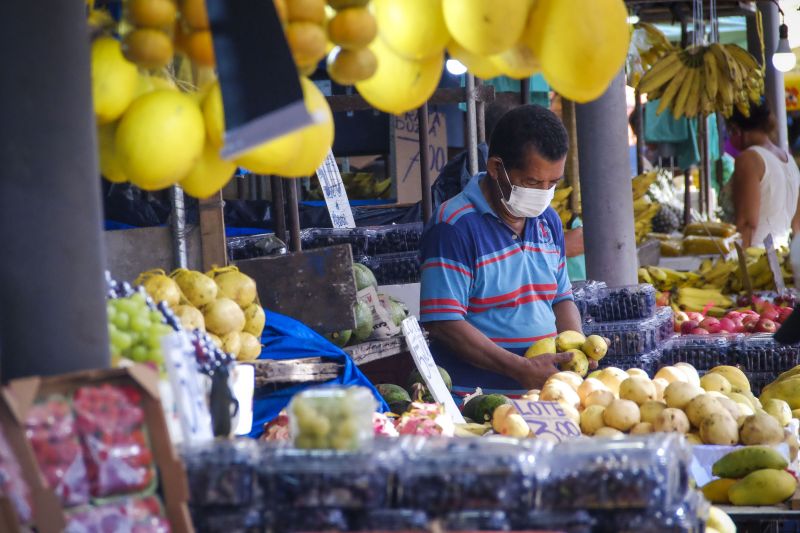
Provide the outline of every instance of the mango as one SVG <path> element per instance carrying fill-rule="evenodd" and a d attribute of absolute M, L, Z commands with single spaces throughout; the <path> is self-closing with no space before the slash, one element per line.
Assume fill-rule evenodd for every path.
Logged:
<path fill-rule="evenodd" d="M 762 469 L 751 473 L 730 487 L 729 492 L 729 498 L 732 504 L 737 505 L 755 506 L 762 505 L 766 506 L 778 504 L 790 498 L 794 493 L 797 487 L 797 481 L 793 476 L 784 470 Z"/>
<path fill-rule="evenodd" d="M 742 478 L 757 470 L 768 469 L 784 470 L 788 465 L 787 460 L 776 450 L 768 446 L 747 446 L 735 450 L 722 457 L 712 467 L 712 475 L 724 478 Z"/>
<path fill-rule="evenodd" d="M 716 373 L 720 374 L 728 380 L 732 387 L 731 392 L 740 392 L 745 391 L 750 392 L 751 388 L 748 380 L 745 374 L 739 369 L 732 366 L 723 365 L 712 368 L 708 373 Z"/>
<path fill-rule="evenodd" d="M 728 495 L 729 488 L 739 480 L 736 479 L 721 478 L 712 481 L 703 486 L 701 490 L 706 499 L 712 503 L 725 504 L 729 504 L 730 502 Z"/>

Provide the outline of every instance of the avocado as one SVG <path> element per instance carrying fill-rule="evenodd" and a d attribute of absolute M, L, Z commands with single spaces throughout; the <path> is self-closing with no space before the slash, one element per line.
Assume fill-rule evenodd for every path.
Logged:
<path fill-rule="evenodd" d="M 333 344 L 341 348 L 345 347 L 350 340 L 352 335 L 352 330 L 343 330 L 343 331 L 331 333 L 324 336 L 326 339 Z"/>
<path fill-rule="evenodd" d="M 375 386 L 381 396 L 388 405 L 392 412 L 399 415 L 403 414 L 408 408 L 411 402 L 411 399 L 407 391 L 398 385 L 390 384 L 380 384 Z"/>

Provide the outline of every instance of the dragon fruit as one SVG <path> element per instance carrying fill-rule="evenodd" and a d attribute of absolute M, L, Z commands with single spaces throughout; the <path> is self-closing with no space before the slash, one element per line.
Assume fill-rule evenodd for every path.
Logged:
<path fill-rule="evenodd" d="M 264 425 L 264 432 L 261 438 L 268 441 L 287 441 L 291 440 L 290 437 L 289 418 L 285 410 L 282 410 L 276 418 Z"/>
<path fill-rule="evenodd" d="M 433 403 L 412 402 L 409 410 L 400 417 L 396 424 L 397 431 L 401 435 L 438 436 L 453 436 L 455 429 L 454 424 L 450 416 L 446 414 L 442 405 Z"/>
<path fill-rule="evenodd" d="M 394 425 L 394 422 L 385 414 L 375 412 L 377 413 L 373 413 L 373 421 L 374 435 L 377 437 L 395 437 L 400 436 Z"/>

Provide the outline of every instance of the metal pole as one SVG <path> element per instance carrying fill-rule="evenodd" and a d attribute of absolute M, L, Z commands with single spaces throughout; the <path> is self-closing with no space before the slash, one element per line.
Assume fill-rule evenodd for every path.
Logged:
<path fill-rule="evenodd" d="M 172 237 L 173 251 L 173 266 L 176 268 L 187 268 L 188 261 L 187 256 L 186 229 L 186 222 L 185 201 L 184 192 L 179 185 L 173 185 L 170 190 L 170 197 L 172 205 L 172 211 L 170 219 L 170 225 Z"/>
<path fill-rule="evenodd" d="M 286 243 L 286 219 L 284 193 L 281 177 L 274 176 L 270 176 L 272 191 L 272 218 L 275 235 Z"/>
<path fill-rule="evenodd" d="M 762 15 L 764 30 L 765 65 L 766 69 L 765 90 L 765 95 L 776 122 L 776 128 L 777 144 L 785 150 L 789 150 L 788 139 L 788 132 L 784 80 L 784 74 L 773 67 L 771 59 L 777 47 L 779 38 L 778 33 L 780 22 L 780 17 L 777 5 L 772 2 L 758 1 L 758 8 Z"/>
<path fill-rule="evenodd" d="M 466 103 L 467 107 L 466 120 L 467 145 L 468 167 L 470 174 L 474 175 L 478 173 L 478 162 L 476 116 L 475 85 L 475 77 L 471 74 L 466 74 Z"/>
<path fill-rule="evenodd" d="M 706 191 L 705 186 L 705 172 L 706 144 L 705 128 L 701 120 L 698 120 L 697 125 L 697 141 L 699 150 L 700 158 L 698 165 L 699 182 L 698 193 L 698 210 L 701 215 L 705 213 L 705 208 L 706 202 L 705 195 Z"/>
<path fill-rule="evenodd" d="M 530 85 L 530 78 L 527 78 L 520 80 L 520 103 L 523 105 L 527 105 L 531 104 Z"/>
<path fill-rule="evenodd" d="M 684 199 L 684 226 L 689 224 L 691 221 L 691 188 L 692 184 L 691 169 L 686 169 L 684 172 L 684 184 L 685 188 Z"/>
<path fill-rule="evenodd" d="M 638 263 L 634 227 L 633 201 L 631 191 L 628 151 L 625 88 L 625 77 L 621 72 L 611 84 L 605 94 L 593 102 L 576 105 L 576 115 L 579 151 L 581 194 L 583 198 L 591 199 L 582 208 L 584 220 L 586 267 L 589 279 L 605 281 L 611 286 L 629 285 L 637 283 L 637 271 Z"/>
<path fill-rule="evenodd" d="M 429 150 L 428 117 L 428 105 L 426 101 L 418 110 L 419 136 L 419 159 L 421 183 L 422 210 L 423 222 L 426 224 L 432 215 L 432 202 L 431 179 Z"/>
<path fill-rule="evenodd" d="M 287 189 L 286 199 L 288 206 L 288 210 L 290 241 L 290 250 L 294 252 L 298 252 L 302 249 L 300 237 L 299 202 L 297 186 L 297 180 L 293 179 L 283 179 Z"/>
<path fill-rule="evenodd" d="M 479 144 L 487 142 L 486 136 L 485 111 L 485 103 L 482 99 L 476 102 L 476 115 L 477 137 L 477 141 Z M 483 85 L 482 79 L 475 78 L 475 84 L 477 88 Z"/>
<path fill-rule="evenodd" d="M 0 87 L 1 101 L 14 103 L 3 107 L 0 134 L 0 242 L 5 260 L 0 263 L 0 335 L 1 371 L 3 380 L 39 374 L 49 375 L 110 366 L 106 310 L 105 252 L 102 225 L 102 208 L 90 79 L 90 48 L 84 2 L 44 0 L 36 2 L 14 2 L 6 4 L 0 22 L 0 64 L 6 80 L 16 80 Z M 34 33 L 47 38 L 32 39 Z"/>
<path fill-rule="evenodd" d="M 579 151 L 574 101 L 561 97 L 562 113 L 562 121 L 568 133 L 569 145 L 565 170 L 565 177 L 569 186 L 573 188 L 570 198 L 570 207 L 574 214 L 581 213 L 581 191 L 579 177 Z"/>

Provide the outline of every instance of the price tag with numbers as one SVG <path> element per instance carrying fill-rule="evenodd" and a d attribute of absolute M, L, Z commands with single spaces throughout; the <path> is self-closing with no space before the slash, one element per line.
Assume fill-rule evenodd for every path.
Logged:
<path fill-rule="evenodd" d="M 347 193 L 332 151 L 329 152 L 326 158 L 318 169 L 317 174 L 330 216 L 333 228 L 355 228 L 356 226 L 348 198 Z"/>
<path fill-rule="evenodd" d="M 416 318 L 412 316 L 404 320 L 402 324 L 402 330 L 414 361 L 435 401 L 444 405 L 446 411 L 455 423 L 465 423 L 464 419 L 448 390 L 439 372 Z"/>
<path fill-rule="evenodd" d="M 530 401 L 522 400 L 512 400 L 512 403 L 530 427 L 535 438 L 541 438 L 558 442 L 580 437 L 583 433 L 573 420 L 569 418 L 564 410 L 558 402 L 542 401 Z"/>

